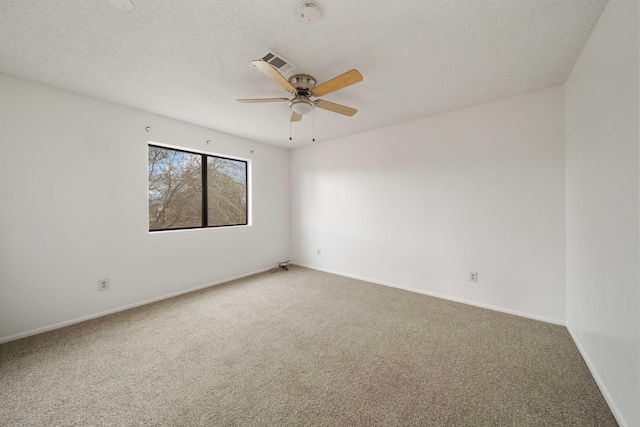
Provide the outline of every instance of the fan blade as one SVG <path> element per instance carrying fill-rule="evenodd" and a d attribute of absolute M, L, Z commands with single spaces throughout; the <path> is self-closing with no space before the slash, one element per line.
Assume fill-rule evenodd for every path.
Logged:
<path fill-rule="evenodd" d="M 289 99 L 285 98 L 262 98 L 258 99 L 236 99 L 237 102 L 244 103 L 259 103 L 276 102 L 280 102 L 289 101 Z"/>
<path fill-rule="evenodd" d="M 292 111 L 291 117 L 290 121 L 292 122 L 296 122 L 301 120 L 302 119 L 302 115 L 294 111 Z"/>
<path fill-rule="evenodd" d="M 315 103 L 317 107 L 334 112 L 345 115 L 349 116 L 353 116 L 358 110 L 343 105 L 332 103 L 327 101 L 321 100 L 316 100 Z"/>
<path fill-rule="evenodd" d="M 276 71 L 270 64 L 263 60 L 256 60 L 251 63 L 262 72 L 269 77 L 278 84 L 284 89 L 290 92 L 295 93 L 296 89 L 288 80 Z"/>
<path fill-rule="evenodd" d="M 353 69 L 343 74 L 317 86 L 312 89 L 312 93 L 316 96 L 322 96 L 336 91 L 359 82 L 363 80 L 362 76 L 357 70 Z"/>

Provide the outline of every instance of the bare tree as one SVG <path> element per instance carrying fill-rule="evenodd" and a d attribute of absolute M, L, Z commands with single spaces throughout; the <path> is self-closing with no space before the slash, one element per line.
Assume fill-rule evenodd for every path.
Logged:
<path fill-rule="evenodd" d="M 160 147 L 149 146 L 149 230 L 156 230 L 205 226 L 239 225 L 247 223 L 247 162 L 212 156 L 208 156 Z M 203 199 L 206 199 L 208 223 L 203 225 L 202 213 Z M 202 172 L 206 172 L 207 194 L 203 195 Z M 206 167 L 203 171 L 202 158 L 206 158 Z"/>
<path fill-rule="evenodd" d="M 190 153 L 150 146 L 149 151 L 149 230 L 194 227 L 201 226 L 202 195 L 201 172 L 201 156 Z"/>

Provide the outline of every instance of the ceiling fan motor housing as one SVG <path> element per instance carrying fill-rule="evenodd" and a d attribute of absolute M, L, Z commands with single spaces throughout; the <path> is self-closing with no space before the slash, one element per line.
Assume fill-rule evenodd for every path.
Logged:
<path fill-rule="evenodd" d="M 303 74 L 297 74 L 290 77 L 289 81 L 294 87 L 300 91 L 308 92 L 308 97 L 310 94 L 310 90 L 314 88 L 316 84 L 315 78 L 309 75 Z"/>
<path fill-rule="evenodd" d="M 290 101 L 289 105 L 292 110 L 301 115 L 311 112 L 315 106 L 315 103 L 308 98 L 312 95 L 311 91 L 316 84 L 315 78 L 309 75 L 303 74 L 295 74 L 288 79 L 291 85 L 295 87 L 297 91 L 294 99 Z"/>

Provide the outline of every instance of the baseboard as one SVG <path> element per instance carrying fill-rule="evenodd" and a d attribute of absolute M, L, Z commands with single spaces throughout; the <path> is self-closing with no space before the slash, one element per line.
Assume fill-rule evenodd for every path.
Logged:
<path fill-rule="evenodd" d="M 268 271 L 273 267 L 263 269 L 240 275 L 228 278 L 180 291 L 141 301 L 112 309 L 89 315 L 50 325 L 20 333 L 0 338 L 0 344 L 24 338 L 46 332 L 75 324 L 100 317 L 148 304 L 196 291 L 260 273 Z"/>
<path fill-rule="evenodd" d="M 620 427 L 628 427 L 628 425 L 625 421 L 621 413 L 617 407 L 614 400 L 608 391 L 606 386 L 599 375 L 594 365 L 591 361 L 588 355 L 572 329 L 568 324 L 567 329 L 571 337 L 582 357 L 597 385 Z"/>
<path fill-rule="evenodd" d="M 442 294 L 426 291 L 419 289 L 400 285 L 393 283 L 346 273 L 325 269 L 296 262 L 290 263 L 306 268 L 355 279 L 386 286 L 421 294 L 451 301 L 504 313 L 552 324 L 558 325 L 566 327 L 566 323 L 562 321 L 555 319 L 519 311 L 477 302 Z"/>

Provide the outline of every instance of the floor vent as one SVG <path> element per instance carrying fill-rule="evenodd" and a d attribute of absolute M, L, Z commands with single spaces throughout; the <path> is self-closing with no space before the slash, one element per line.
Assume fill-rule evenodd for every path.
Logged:
<path fill-rule="evenodd" d="M 270 50 L 268 50 L 261 58 L 275 68 L 282 74 L 284 75 L 290 72 L 297 67 L 296 65 L 287 59 L 276 53 Z"/>

